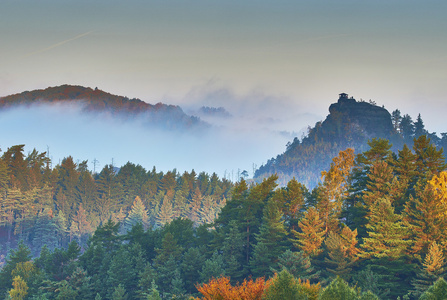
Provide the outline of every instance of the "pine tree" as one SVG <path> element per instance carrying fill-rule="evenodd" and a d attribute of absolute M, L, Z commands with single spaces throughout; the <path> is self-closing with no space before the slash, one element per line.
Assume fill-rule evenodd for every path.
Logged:
<path fill-rule="evenodd" d="M 199 222 L 209 224 L 213 222 L 216 217 L 216 211 L 217 209 L 215 201 L 213 197 L 213 196 L 208 195 L 203 197 L 201 207 L 199 211 L 200 219 L 199 217 Z"/>
<path fill-rule="evenodd" d="M 61 165 L 57 167 L 58 174 L 58 178 L 55 198 L 56 200 L 56 206 L 58 211 L 62 211 L 65 215 L 70 218 L 74 213 L 75 206 L 76 200 L 76 186 L 78 182 L 79 174 L 77 170 L 77 166 L 74 162 L 72 157 L 70 156 L 63 159 Z"/>
<path fill-rule="evenodd" d="M 418 138 L 423 135 L 427 135 L 428 133 L 426 129 L 425 131 L 425 126 L 423 122 L 420 114 L 419 113 L 415 123 L 414 124 L 414 138 Z"/>
<path fill-rule="evenodd" d="M 254 249 L 254 253 L 250 262 L 252 274 L 256 277 L 262 277 L 260 276 L 270 275 L 270 267 L 275 265 L 280 255 L 286 250 L 287 244 L 285 243 L 287 234 L 284 225 L 283 214 L 278 208 L 274 200 L 270 200 L 267 204 L 264 210 L 263 219 L 259 234 L 256 235 L 257 244 Z"/>
<path fill-rule="evenodd" d="M 160 209 L 157 214 L 156 221 L 157 225 L 161 227 L 168 223 L 170 223 L 174 218 L 174 214 L 172 202 L 170 198 L 166 195 L 165 195 L 161 204 Z"/>
<path fill-rule="evenodd" d="M 358 294 L 356 290 L 352 288 L 340 277 L 336 277 L 330 284 L 330 285 L 325 288 L 320 295 L 319 300 L 358 300 Z"/>
<path fill-rule="evenodd" d="M 349 178 L 352 169 L 354 165 L 354 149 L 348 148 L 344 151 L 340 151 L 338 155 L 332 159 L 329 171 L 323 171 L 321 174 L 323 181 L 323 186 L 326 191 L 326 195 L 330 204 L 332 204 L 332 208 L 326 213 L 329 214 L 334 214 L 337 218 L 341 212 L 344 199 L 348 196 Z M 329 215 L 325 218 L 329 220 Z M 330 221 L 325 221 L 327 225 Z M 328 226 L 326 226 L 326 230 L 328 230 Z"/>
<path fill-rule="evenodd" d="M 305 256 L 302 251 L 298 252 L 293 252 L 288 248 L 278 259 L 278 266 L 276 269 L 272 268 L 271 270 L 275 273 L 279 273 L 281 270 L 285 269 L 292 275 L 296 278 L 299 278 L 304 281 L 308 280 L 312 282 L 316 282 L 320 275 L 321 271 L 316 271 L 312 264 L 309 256 Z"/>
<path fill-rule="evenodd" d="M 299 218 L 300 220 L 303 214 L 302 211 L 309 193 L 308 189 L 303 184 L 296 182 L 298 181 L 294 178 L 287 183 L 287 187 L 284 189 L 278 190 L 278 193 L 284 190 L 283 197 L 284 197 L 282 210 L 284 215 L 285 225 L 288 228 L 296 230 L 298 226 Z M 276 193 L 274 197 L 276 198 Z"/>
<path fill-rule="evenodd" d="M 195 292 L 195 285 L 199 280 L 199 271 L 201 270 L 203 263 L 205 259 L 204 255 L 201 253 L 203 249 L 195 248 L 189 248 L 184 254 L 181 265 L 180 266 L 182 275 L 183 274 L 185 289 L 186 287 L 187 292 L 191 294 Z"/>
<path fill-rule="evenodd" d="M 430 176 L 439 174 L 442 171 L 446 170 L 446 165 L 445 160 L 442 149 L 437 150 L 435 145 L 432 144 L 430 138 L 424 135 L 414 140 L 413 148 L 416 158 L 415 164 L 416 168 L 419 178 L 423 178 L 427 180 L 431 178 L 426 178 L 427 175 Z"/>
<path fill-rule="evenodd" d="M 404 142 L 407 143 L 411 142 L 411 141 L 414 136 L 414 124 L 412 118 L 407 114 L 403 116 L 400 123 L 400 132 L 404 139 Z"/>
<path fill-rule="evenodd" d="M 447 221 L 445 217 L 445 205 L 440 205 L 440 199 L 436 194 L 435 190 L 431 184 L 427 184 L 423 181 L 420 181 L 415 187 L 415 196 L 410 195 L 410 200 L 405 204 L 404 217 L 405 221 L 408 222 L 414 243 L 410 251 L 419 259 L 428 252 L 429 245 L 432 241 L 436 241 L 439 243 L 443 240 L 446 232 Z"/>
<path fill-rule="evenodd" d="M 319 254 L 323 251 L 321 247 L 325 236 L 326 232 L 323 221 L 321 220 L 317 211 L 315 208 L 309 208 L 308 210 L 299 224 L 300 232 L 292 230 L 292 232 L 295 238 L 293 241 L 295 247 L 303 251 L 306 256 L 315 256 Z"/>
<path fill-rule="evenodd" d="M 140 223 L 143 225 L 143 228 L 147 229 L 148 225 L 148 213 L 145 206 L 142 202 L 140 197 L 137 196 L 134 201 L 126 219 L 124 221 L 124 228 L 126 232 L 130 231 L 133 226 Z"/>
<path fill-rule="evenodd" d="M 325 262 L 329 265 L 326 269 L 331 273 L 347 281 L 349 281 L 351 274 L 353 264 L 357 261 L 357 257 L 349 256 L 345 242 L 342 237 L 338 234 L 334 232 L 330 232 L 325 240 L 325 244 L 328 251 L 328 257 L 325 258 Z"/>
<path fill-rule="evenodd" d="M 189 205 L 189 209 L 188 218 L 193 221 L 196 225 L 199 223 L 200 215 L 200 211 L 202 203 L 203 196 L 199 188 L 197 186 L 195 190 Z"/>
<path fill-rule="evenodd" d="M 439 245 L 435 241 L 431 243 L 428 253 L 422 265 L 423 268 L 420 269 L 416 278 L 412 282 L 414 289 L 411 293 L 417 298 L 440 278 L 445 274 L 445 259 L 441 249 Z"/>
<path fill-rule="evenodd" d="M 216 252 L 214 252 L 211 258 L 205 261 L 203 265 L 202 270 L 199 272 L 200 276 L 200 282 L 207 282 L 212 278 L 216 278 L 220 277 L 225 276 L 225 272 L 224 263 L 222 255 L 221 255 Z"/>
<path fill-rule="evenodd" d="M 286 270 L 282 270 L 279 274 L 278 272 L 265 290 L 264 294 L 262 299 L 269 300 L 283 299 L 284 300 L 303 300 L 308 298 L 300 286 L 298 281 Z"/>
<path fill-rule="evenodd" d="M 38 214 L 34 227 L 34 234 L 32 242 L 34 252 L 36 255 L 40 252 L 42 247 L 45 245 L 51 250 L 55 249 L 58 245 L 58 237 L 54 234 L 57 232 L 58 228 L 53 217 L 53 211 L 50 209 L 46 209 Z"/>
<path fill-rule="evenodd" d="M 23 241 L 20 241 L 17 248 L 12 250 L 11 251 L 5 263 L 0 271 L 0 295 L 4 295 L 9 288 L 11 287 L 13 279 L 12 276 L 12 271 L 16 268 L 17 264 L 27 262 L 31 260 L 31 250 L 27 247 Z"/>
<path fill-rule="evenodd" d="M 368 218 L 368 223 L 366 226 L 369 237 L 365 237 L 361 246 L 364 251 L 361 255 L 363 257 L 372 257 L 381 258 L 396 259 L 404 255 L 411 241 L 407 239 L 409 233 L 407 226 L 403 223 L 401 215 L 396 215 L 390 201 L 386 196 L 385 198 L 378 199 L 371 208 L 371 214 Z"/>
<path fill-rule="evenodd" d="M 76 215 L 73 216 L 72 221 L 70 228 L 70 236 L 76 239 L 77 239 L 78 243 L 82 245 L 86 243 L 88 237 L 92 232 L 93 230 L 90 223 L 87 219 L 87 214 L 82 205 L 82 203 L 80 203 Z"/>
<path fill-rule="evenodd" d="M 226 263 L 226 267 L 225 272 L 231 279 L 234 284 L 236 281 L 240 281 L 243 279 L 244 271 L 244 256 L 245 242 L 244 235 L 239 229 L 238 223 L 235 219 L 229 222 L 229 230 L 225 237 L 221 248 L 223 257 Z"/>
<path fill-rule="evenodd" d="M 117 288 L 116 286 L 115 288 L 111 299 L 114 300 L 126 300 L 127 298 L 126 290 L 125 289 L 122 284 L 118 284 Z"/>
<path fill-rule="evenodd" d="M 427 291 L 425 291 L 418 300 L 444 300 L 447 294 L 447 283 L 443 278 L 439 278 Z"/>
<path fill-rule="evenodd" d="M 121 198 L 121 187 L 116 178 L 116 176 L 113 165 L 106 165 L 99 174 L 96 181 L 97 189 L 97 193 L 95 209 L 97 212 L 100 219 L 100 224 L 105 224 L 118 204 Z"/>

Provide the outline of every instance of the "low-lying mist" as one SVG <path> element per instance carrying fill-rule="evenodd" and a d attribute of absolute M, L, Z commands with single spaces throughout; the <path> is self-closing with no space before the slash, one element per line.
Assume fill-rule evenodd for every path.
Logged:
<path fill-rule="evenodd" d="M 258 167 L 269 159 L 283 152 L 287 142 L 292 141 L 294 133 L 278 129 L 274 116 L 270 119 L 266 119 L 261 115 L 256 119 L 256 110 L 249 115 L 245 116 L 239 112 L 226 120 L 216 117 L 204 117 L 205 121 L 212 125 L 206 130 L 170 130 L 147 125 L 146 115 L 142 114 L 132 119 L 124 119 L 106 114 L 86 113 L 82 111 L 82 104 L 67 103 L 49 104 L 44 103 L 25 107 L 9 108 L 0 112 L 0 146 L 3 151 L 12 145 L 25 144 L 25 152 L 31 151 L 34 147 L 41 152 L 48 151 L 54 167 L 64 158 L 70 155 L 77 161 L 88 160 L 90 169 L 94 169 L 93 160 L 97 160 L 95 171 L 99 172 L 104 165 L 109 164 L 119 167 L 129 161 L 149 169 L 155 166 L 157 170 L 166 172 L 175 168 L 180 172 L 194 170 L 198 173 L 204 171 L 211 174 L 215 172 L 220 176 L 235 180 L 239 171 L 247 170 L 252 178 L 254 165 Z"/>

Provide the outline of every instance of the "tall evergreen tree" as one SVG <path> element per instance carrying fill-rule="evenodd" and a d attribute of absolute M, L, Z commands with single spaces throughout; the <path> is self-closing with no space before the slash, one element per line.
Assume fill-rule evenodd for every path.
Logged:
<path fill-rule="evenodd" d="M 292 232 L 295 238 L 293 241 L 295 247 L 303 251 L 306 256 L 315 256 L 319 254 L 323 251 L 321 247 L 322 243 L 323 243 L 326 232 L 324 224 L 315 208 L 309 208 L 305 214 L 305 215 L 299 224 L 300 232 L 292 230 Z"/>
<path fill-rule="evenodd" d="M 278 208 L 276 202 L 271 199 L 267 204 L 264 210 L 262 223 L 259 234 L 256 234 L 256 239 L 257 243 L 254 249 L 253 257 L 250 262 L 252 274 L 256 277 L 259 277 L 271 274 L 270 268 L 275 266 L 279 257 L 287 248 L 287 233 L 284 227 L 283 213 Z"/>
<path fill-rule="evenodd" d="M 143 228 L 147 229 L 148 227 L 148 213 L 146 209 L 146 208 L 142 202 L 140 197 L 137 196 L 134 201 L 127 217 L 125 218 L 124 223 L 124 228 L 126 232 L 130 231 L 134 225 L 141 223 L 143 226 Z"/>

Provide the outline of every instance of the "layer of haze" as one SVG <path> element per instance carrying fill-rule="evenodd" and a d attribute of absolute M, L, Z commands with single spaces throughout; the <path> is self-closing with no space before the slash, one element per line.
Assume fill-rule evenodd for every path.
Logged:
<path fill-rule="evenodd" d="M 148 127 L 144 114 L 126 122 L 110 115 L 82 112 L 82 105 L 64 104 L 40 104 L 28 107 L 14 108 L 0 112 L 0 125 L 1 147 L 4 152 L 9 146 L 25 143 L 25 155 L 35 147 L 40 153 L 48 150 L 54 166 L 60 162 L 62 158 L 72 155 L 76 161 L 88 160 L 90 169 L 94 169 L 93 160 L 98 160 L 95 171 L 99 172 L 106 163 L 119 167 L 129 161 L 143 166 L 149 171 L 154 165 L 157 170 L 166 172 L 175 168 L 180 172 L 194 170 L 198 173 L 204 171 L 210 174 L 215 172 L 221 177 L 236 180 L 238 171 L 247 170 L 252 177 L 254 164 L 258 165 L 266 159 L 276 155 L 284 150 L 284 146 L 291 138 L 291 133 L 280 132 L 264 127 L 238 126 L 240 118 L 232 118 L 223 123 L 205 130 L 177 131 Z M 207 121 L 214 121 L 210 117 Z"/>
<path fill-rule="evenodd" d="M 108 92 L 154 103 L 161 102 L 179 105 L 192 114 L 202 106 L 224 106 L 233 116 L 232 122 L 220 120 L 217 124 L 238 132 L 256 132 L 253 146 L 244 145 L 238 149 L 263 148 L 259 156 L 239 158 L 259 165 L 282 151 L 289 136 L 300 135 L 303 128 L 326 116 L 329 104 L 336 101 L 338 93 L 345 92 L 358 99 L 373 100 L 390 110 L 399 109 L 415 118 L 420 112 L 429 131 L 445 132 L 444 121 L 447 108 L 447 32 L 447 1 L 383 1 L 326 0 L 322 1 L 210 1 L 206 0 L 184 1 L 100 0 L 96 1 L 8 0 L 0 4 L 0 96 L 63 84 L 74 84 L 99 88 Z M 63 143 L 54 142 L 50 149 L 65 151 L 79 158 L 92 158 L 95 149 L 90 147 L 98 137 L 80 138 L 66 150 Z M 223 151 L 213 159 L 239 166 L 237 154 L 227 155 Z M 143 162 L 128 148 L 117 143 L 113 146 L 136 163 Z M 169 151 L 160 150 L 150 163 L 160 167 L 171 160 L 163 155 Z M 45 145 L 50 143 L 42 133 L 36 134 L 35 141 Z M 21 119 L 20 126 L 34 130 L 30 119 Z M 14 137 L 21 143 L 29 143 L 18 130 Z M 166 147 L 161 143 L 153 143 L 151 148 L 166 149 L 170 146 L 168 141 Z M 2 133 L 1 147 L 9 146 Z M 231 149 L 238 148 L 230 141 Z M 118 157 L 114 152 L 108 156 Z"/>

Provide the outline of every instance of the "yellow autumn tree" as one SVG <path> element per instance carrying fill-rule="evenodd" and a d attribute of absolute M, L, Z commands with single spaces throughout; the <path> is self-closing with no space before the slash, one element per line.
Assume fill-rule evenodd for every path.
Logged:
<path fill-rule="evenodd" d="M 25 281 L 19 276 L 15 276 L 12 283 L 13 287 L 9 292 L 9 295 L 12 300 L 21 300 L 25 299 L 25 298 L 28 293 L 28 287 Z"/>
<path fill-rule="evenodd" d="M 431 186 L 433 189 L 434 193 L 439 200 L 439 205 L 443 207 L 443 215 L 446 216 L 447 214 L 447 171 L 442 171 L 438 175 L 434 175 L 430 181 L 428 182 Z"/>

